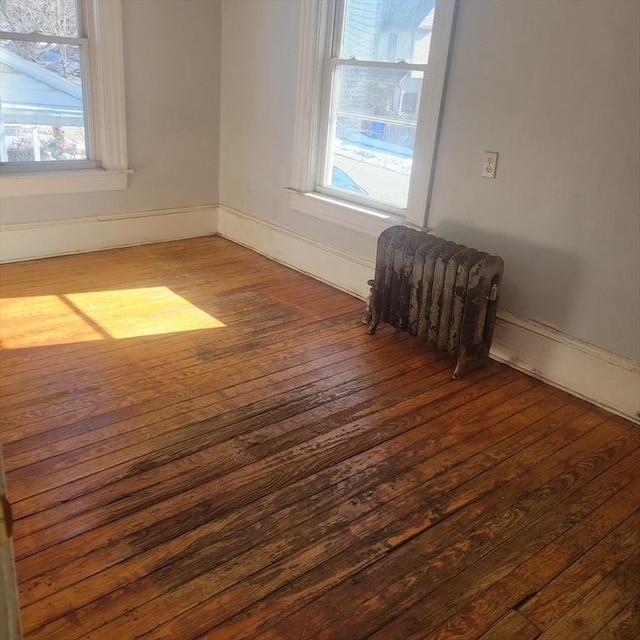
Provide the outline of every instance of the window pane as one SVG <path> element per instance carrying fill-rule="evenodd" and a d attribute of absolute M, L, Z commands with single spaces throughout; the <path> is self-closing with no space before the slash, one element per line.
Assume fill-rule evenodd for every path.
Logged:
<path fill-rule="evenodd" d="M 435 4 L 435 0 L 346 0 L 344 26 L 341 51 L 338 56 L 344 59 L 354 57 L 359 60 L 394 62 L 401 60 L 418 64 L 427 64 L 428 61 Z"/>
<path fill-rule="evenodd" d="M 65 45 L 11 41 L 3 41 L 0 45 L 0 85 L 1 161 L 6 162 L 19 162 L 69 160 L 87 160 L 83 96 L 81 81 L 81 47 L 74 45 Z"/>
<path fill-rule="evenodd" d="M 325 185 L 402 209 L 406 208 L 412 163 L 423 72 L 409 72 L 402 70 L 359 67 L 344 65 L 337 68 L 335 77 L 336 103 L 331 117 L 333 126 L 330 133 L 327 176 Z"/>
<path fill-rule="evenodd" d="M 32 33 L 36 32 L 45 35 L 50 35 L 70 37 L 78 37 L 77 0 L 0 0 L 0 29 L 4 31 L 11 31 L 21 33 Z"/>

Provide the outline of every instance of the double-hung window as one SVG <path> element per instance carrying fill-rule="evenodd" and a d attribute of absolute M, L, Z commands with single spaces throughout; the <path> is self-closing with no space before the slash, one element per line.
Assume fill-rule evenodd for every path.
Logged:
<path fill-rule="evenodd" d="M 121 12 L 121 0 L 0 0 L 0 196 L 7 197 L 126 188 L 127 178 Z"/>
<path fill-rule="evenodd" d="M 420 226 L 425 224 L 456 0 L 321 0 L 304 4 L 301 63 L 300 71 L 292 202 L 293 208 L 358 229 L 378 231 L 379 225 L 368 225 L 368 220 L 405 221 Z"/>

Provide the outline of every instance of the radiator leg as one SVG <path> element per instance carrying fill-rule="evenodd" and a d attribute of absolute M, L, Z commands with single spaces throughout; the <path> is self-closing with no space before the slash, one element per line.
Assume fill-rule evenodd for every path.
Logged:
<path fill-rule="evenodd" d="M 378 308 L 376 297 L 375 282 L 374 280 L 369 280 L 368 283 L 370 290 L 366 305 L 366 316 L 362 318 L 363 323 L 369 325 L 369 333 L 374 335 L 380 320 L 380 315 Z"/>
<path fill-rule="evenodd" d="M 376 330 L 381 318 L 380 312 L 375 304 L 373 304 L 371 310 L 370 308 L 369 321 L 368 320 L 369 327 L 368 332 L 373 335 L 376 331 Z"/>
<path fill-rule="evenodd" d="M 489 360 L 487 347 L 482 343 L 477 345 L 470 352 L 468 347 L 461 346 L 459 350 L 456 367 L 452 377 L 458 380 L 468 373 L 480 368 L 488 366 Z"/>
<path fill-rule="evenodd" d="M 373 294 L 373 286 L 374 280 L 369 280 L 367 284 L 370 288 L 369 294 L 366 303 L 366 315 L 362 319 L 363 324 L 370 324 L 372 317 L 372 308 L 373 300 L 372 302 Z"/>

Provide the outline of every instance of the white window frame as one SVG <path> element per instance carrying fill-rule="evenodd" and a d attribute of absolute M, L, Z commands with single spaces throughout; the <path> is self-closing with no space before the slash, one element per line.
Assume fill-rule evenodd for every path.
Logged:
<path fill-rule="evenodd" d="M 428 65 L 424 78 L 406 215 L 399 215 L 397 209 L 374 203 L 370 205 L 338 197 L 317 186 L 318 164 L 323 153 L 324 128 L 329 125 L 323 122 L 323 80 L 331 50 L 335 7 L 338 0 L 316 0 L 302 3 L 301 47 L 299 69 L 297 103 L 294 140 L 292 186 L 289 190 L 292 209 L 375 237 L 388 226 L 399 223 L 424 228 L 426 224 L 434 172 L 438 133 L 444 97 L 445 85 L 457 0 L 436 0 L 436 5 Z"/>
<path fill-rule="evenodd" d="M 57 163 L 52 171 L 46 167 L 32 166 L 22 172 L 15 165 L 0 169 L 0 198 L 122 190 L 127 188 L 128 174 L 125 105 L 121 0 L 79 0 L 79 13 L 84 16 L 87 37 L 88 63 L 84 86 L 87 120 L 85 127 L 90 127 L 91 157 L 91 168 L 78 168 L 78 162 L 69 161 L 68 168 L 63 168 L 63 163 Z"/>

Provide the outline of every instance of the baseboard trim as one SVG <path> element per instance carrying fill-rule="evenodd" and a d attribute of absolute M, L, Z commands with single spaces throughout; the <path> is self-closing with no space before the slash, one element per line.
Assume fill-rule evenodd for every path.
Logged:
<path fill-rule="evenodd" d="M 219 205 L 217 217 L 219 235 L 251 249 L 276 261 L 331 285 L 336 288 L 362 299 L 366 297 L 368 290 L 365 283 L 374 276 L 373 265 L 342 252 L 313 241 L 227 206 Z"/>
<path fill-rule="evenodd" d="M 491 352 L 491 357 L 634 422 L 640 425 L 640 366 L 632 361 L 533 321 L 522 318 L 503 310 L 498 315 Z"/>
<path fill-rule="evenodd" d="M 209 205 L 169 209 L 151 210 L 101 216 L 33 223 L 0 225 L 0 262 L 12 262 L 60 255 L 93 251 L 119 247 L 167 241 L 215 234 L 217 229 L 216 206 Z"/>
<path fill-rule="evenodd" d="M 632 421 L 640 424 L 640 367 L 629 360 L 530 320 L 518 317 L 506 310 L 499 310 L 490 357 Z M 364 300 L 368 294 L 367 280 L 373 277 L 375 263 L 356 259 L 351 256 L 288 231 L 230 207 L 219 205 L 218 210 L 218 234 L 224 237 Z"/>

